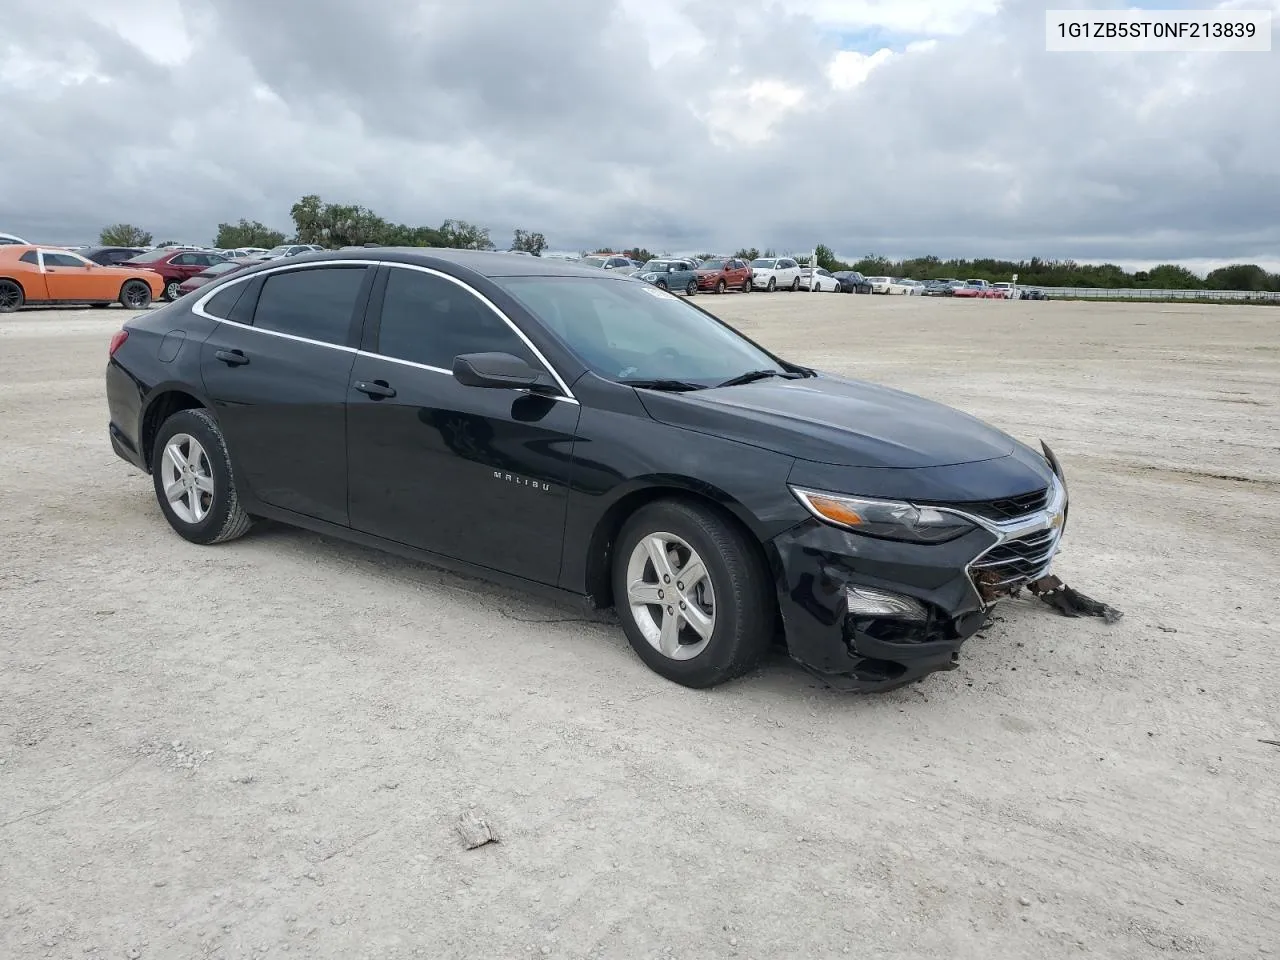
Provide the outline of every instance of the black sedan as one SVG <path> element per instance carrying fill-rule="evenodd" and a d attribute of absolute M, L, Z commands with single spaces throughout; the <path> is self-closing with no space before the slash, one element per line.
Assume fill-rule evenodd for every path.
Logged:
<path fill-rule="evenodd" d="M 832 275 L 840 282 L 840 293 L 873 294 L 872 284 L 858 271 L 837 271 Z"/>
<path fill-rule="evenodd" d="M 114 246 L 99 246 L 79 251 L 82 256 L 98 264 L 108 266 L 122 264 L 126 261 L 138 256 L 146 252 L 141 248 Z"/>
<path fill-rule="evenodd" d="M 159 508 L 175 532 L 198 545 L 229 541 L 268 518 L 525 587 L 615 608 L 634 651 L 658 674 L 689 687 L 712 686 L 749 670 L 777 640 L 797 662 L 847 690 L 883 690 L 956 665 L 961 645 L 987 621 L 993 603 L 1046 571 L 1058 548 L 1066 511 L 1066 491 L 1056 460 L 954 409 L 898 391 L 806 367 L 773 354 L 694 303 L 644 282 L 569 263 L 495 253 L 385 248 L 300 255 L 239 270 L 162 310 L 131 319 L 112 339 L 105 375 L 111 445 L 119 456 L 152 476 Z"/>

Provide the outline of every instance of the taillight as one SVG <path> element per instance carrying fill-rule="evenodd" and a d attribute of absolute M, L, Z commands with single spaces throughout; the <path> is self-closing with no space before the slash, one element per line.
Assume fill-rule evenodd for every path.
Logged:
<path fill-rule="evenodd" d="M 116 352 L 124 343 L 127 339 L 129 335 L 127 330 L 121 329 L 112 336 L 109 346 L 109 357 L 113 357 Z"/>

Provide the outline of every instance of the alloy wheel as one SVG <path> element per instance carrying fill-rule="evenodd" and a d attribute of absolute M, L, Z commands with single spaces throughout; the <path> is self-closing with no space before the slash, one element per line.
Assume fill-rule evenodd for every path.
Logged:
<path fill-rule="evenodd" d="M 9 312 L 17 309 L 22 305 L 23 297 L 21 289 L 13 281 L 0 281 L 0 312 Z"/>
<path fill-rule="evenodd" d="M 141 283 L 134 283 L 126 286 L 124 296 L 127 306 L 131 309 L 140 309 L 145 306 L 148 295 L 147 289 Z"/>
<path fill-rule="evenodd" d="M 180 283 L 177 281 L 171 281 L 166 284 L 165 292 L 168 299 L 175 300 L 179 298 L 180 294 Z"/>
<path fill-rule="evenodd" d="M 647 642 L 663 656 L 677 660 L 690 660 L 704 651 L 712 638 L 717 623 L 714 591 L 705 565 L 695 550 L 684 540 L 670 533 L 658 532 L 642 538 L 632 551 L 627 568 L 627 592 L 632 618 Z"/>
<path fill-rule="evenodd" d="M 164 449 L 161 466 L 164 494 L 175 515 L 185 523 L 196 524 L 202 522 L 213 507 L 215 489 L 211 463 L 203 446 L 191 434 L 179 433 L 171 437 Z"/>

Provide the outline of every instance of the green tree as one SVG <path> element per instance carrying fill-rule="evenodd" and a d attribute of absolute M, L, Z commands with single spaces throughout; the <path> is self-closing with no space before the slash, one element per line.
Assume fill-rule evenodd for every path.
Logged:
<path fill-rule="evenodd" d="M 269 249 L 283 243 L 285 239 L 284 233 L 272 229 L 257 221 L 249 221 L 243 218 L 236 224 L 219 223 L 214 246 L 221 249 L 231 249 L 243 247 L 257 247 Z"/>
<path fill-rule="evenodd" d="M 103 228 L 100 232 L 99 243 L 104 246 L 114 246 L 137 247 L 150 245 L 152 238 L 152 234 L 134 225 L 125 223 L 117 223 Z"/>
<path fill-rule="evenodd" d="M 527 252 L 534 256 L 541 256 L 548 244 L 543 234 L 539 232 L 528 232 L 522 229 L 516 229 L 510 249 Z"/>
<path fill-rule="evenodd" d="M 758 248 L 742 248 L 737 251 L 734 256 L 748 261 L 749 262 L 760 258 L 760 254 Z"/>
<path fill-rule="evenodd" d="M 1249 291 L 1263 291 L 1268 289 L 1268 274 L 1259 266 L 1252 264 L 1233 264 L 1210 272 L 1206 278 L 1206 284 L 1210 289 Z"/>
<path fill-rule="evenodd" d="M 493 250 L 488 229 L 460 220 L 451 219 L 444 222 L 439 229 L 442 241 L 441 246 L 458 249 Z"/>
<path fill-rule="evenodd" d="M 1160 264 L 1148 271 L 1144 282 L 1139 281 L 1139 275 L 1135 275 L 1135 282 L 1158 289 L 1195 289 L 1201 286 L 1203 281 L 1188 269 L 1179 265 L 1167 264 Z"/>
<path fill-rule="evenodd" d="M 170 247 L 179 245 L 180 242 L 175 240 L 166 240 L 159 243 L 155 244 L 156 247 L 161 248 Z"/>
<path fill-rule="evenodd" d="M 654 258 L 654 254 L 645 248 L 637 246 L 622 251 L 621 255 L 640 262 L 644 263 Z"/>

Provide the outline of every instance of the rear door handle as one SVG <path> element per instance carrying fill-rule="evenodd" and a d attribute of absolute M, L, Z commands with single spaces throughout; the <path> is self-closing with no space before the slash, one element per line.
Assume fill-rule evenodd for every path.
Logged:
<path fill-rule="evenodd" d="M 249 358 L 241 351 L 237 349 L 235 350 L 217 350 L 214 355 L 216 359 L 224 362 L 230 366 L 244 365 L 249 363 Z"/>
<path fill-rule="evenodd" d="M 354 386 L 357 391 L 364 393 L 372 398 L 377 399 L 396 397 L 396 390 L 385 381 L 381 380 L 371 382 L 363 381 L 356 381 Z"/>

